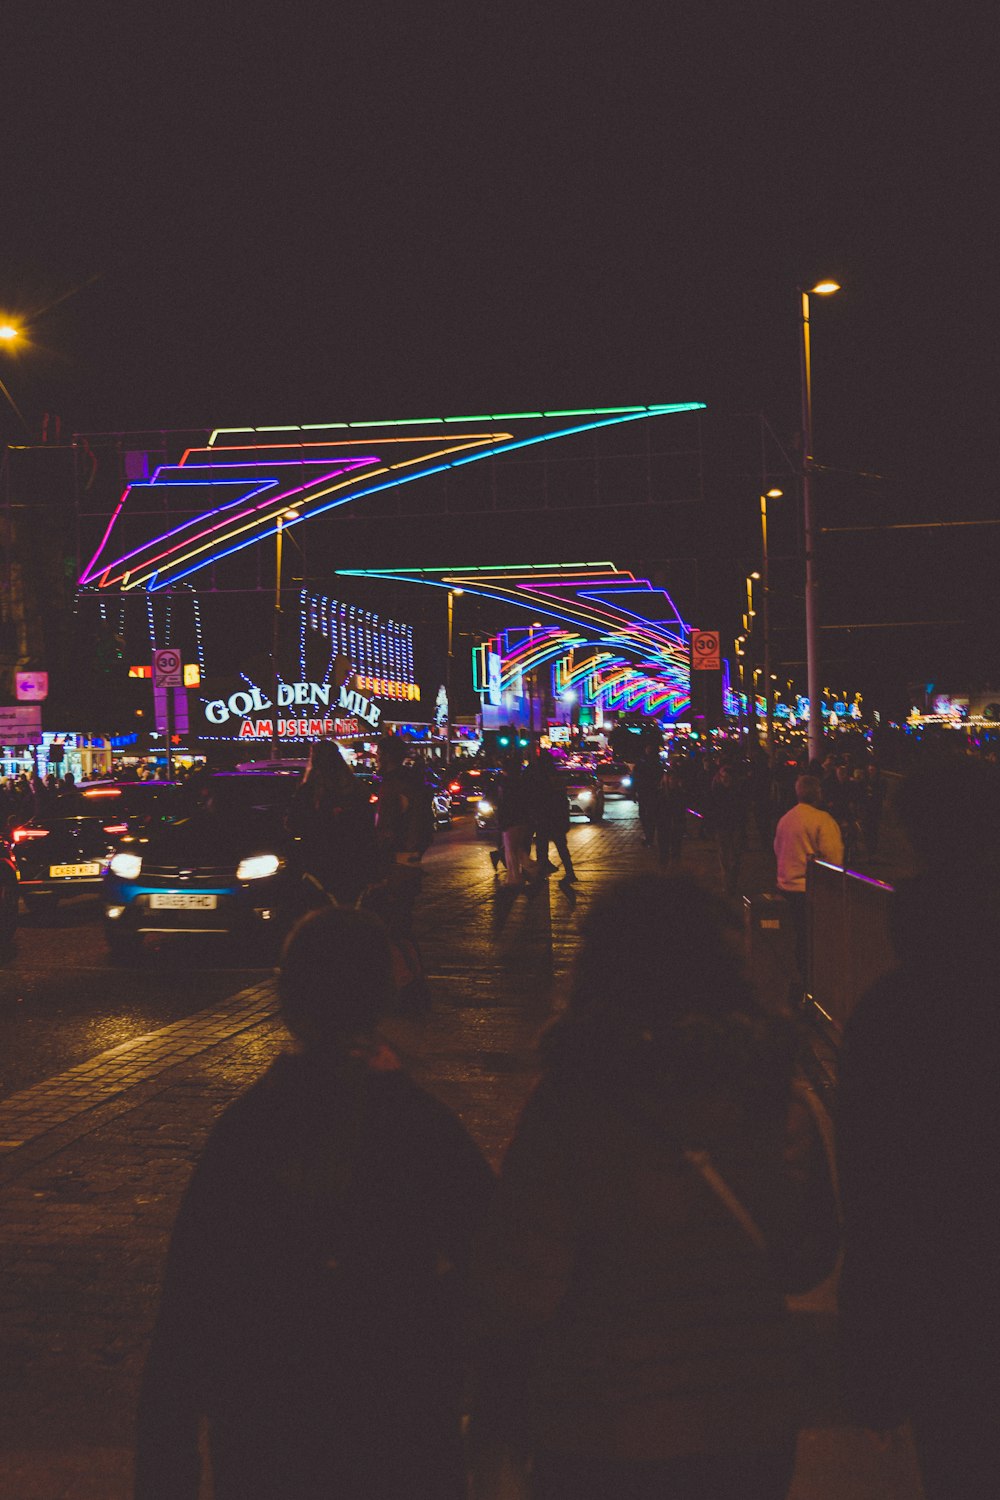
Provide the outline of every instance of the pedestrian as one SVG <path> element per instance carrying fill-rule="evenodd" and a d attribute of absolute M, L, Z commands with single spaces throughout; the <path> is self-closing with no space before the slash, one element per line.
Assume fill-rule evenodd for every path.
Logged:
<path fill-rule="evenodd" d="M 659 863 L 662 867 L 680 859 L 685 825 L 687 801 L 681 774 L 677 766 L 672 764 L 666 770 L 662 779 L 657 802 L 656 821 L 656 835 Z"/>
<path fill-rule="evenodd" d="M 473 1419 L 473 1469 L 505 1440 L 531 1464 L 533 1500 L 664 1500 L 667 1496 L 719 1500 L 781 1500 L 793 1469 L 800 1383 L 785 1307 L 785 1293 L 814 1285 L 831 1269 L 837 1250 L 836 1212 L 824 1147 L 794 1080 L 791 1035 L 784 1023 L 755 1014 L 713 898 L 686 879 L 644 876 L 619 886 L 593 907 L 586 920 L 567 1012 L 543 1040 L 541 1080 L 522 1113 L 474 1259 L 474 1282 L 484 1338 L 484 1383 Z"/>
<path fill-rule="evenodd" d="M 732 765 L 724 761 L 720 766 L 711 783 L 708 800 L 708 820 L 717 842 L 719 862 L 726 896 L 731 898 L 737 894 L 746 842 L 747 802 L 745 789 Z"/>
<path fill-rule="evenodd" d="M 885 1434 L 910 1420 L 927 1500 L 960 1500 L 995 1494 L 1000 1486 L 1000 1428 L 997 1421 L 996 1351 L 1000 1325 L 1000 1231 L 996 1187 L 1000 1132 L 995 1090 L 1000 1072 L 1000 925 L 1000 774 L 994 766 L 958 761 L 909 773 L 894 804 L 917 860 L 917 877 L 897 884 L 892 911 L 897 964 L 859 1003 L 846 1026 L 838 1073 L 838 1149 L 845 1223 L 845 1258 L 839 1292 L 848 1408 L 857 1423 Z"/>
<path fill-rule="evenodd" d="M 470 1243 L 491 1193 L 491 1174 L 477 1148 L 448 1109 L 412 1082 L 376 1031 L 393 995 L 388 945 L 380 921 L 366 913 L 328 907 L 305 916 L 285 944 L 279 983 L 283 1017 L 297 1045 L 221 1115 L 209 1138 L 184 1197 L 171 1238 L 161 1302 L 140 1394 L 135 1500 L 198 1500 L 200 1476 L 199 1423 L 206 1421 L 215 1500 L 417 1500 L 464 1500 L 460 1335 L 462 1293 Z"/>
<path fill-rule="evenodd" d="M 513 890 L 521 890 L 537 876 L 537 868 L 530 856 L 533 829 L 532 824 L 533 809 L 529 783 L 519 755 L 511 752 L 505 760 L 498 785 L 499 801 L 497 812 L 498 824 L 503 844 L 503 858 L 506 868 L 506 887 Z"/>
<path fill-rule="evenodd" d="M 640 755 L 632 771 L 632 789 L 637 805 L 643 845 L 652 845 L 655 837 L 657 802 L 663 768 L 657 744 L 650 740 L 644 740 Z"/>
<path fill-rule="evenodd" d="M 863 784 L 860 790 L 860 820 L 865 853 L 868 859 L 874 859 L 877 855 L 882 816 L 885 799 L 885 782 L 878 764 L 870 760 L 865 767 Z"/>
<path fill-rule="evenodd" d="M 317 741 L 311 745 L 306 770 L 296 789 L 286 817 L 287 830 L 298 839 L 303 870 L 321 892 L 341 904 L 352 905 L 376 874 L 374 833 L 366 796 L 336 744 L 331 741 Z"/>
<path fill-rule="evenodd" d="M 571 884 L 577 880 L 568 846 L 570 822 L 569 801 L 553 757 L 548 751 L 542 751 L 530 769 L 530 792 L 533 804 L 533 822 L 535 833 L 535 857 L 540 875 L 552 873 L 557 868 L 549 861 L 549 844 L 554 844 L 562 866 L 562 883 Z"/>
<path fill-rule="evenodd" d="M 379 874 L 363 897 L 364 904 L 380 916 L 388 928 L 393 951 L 400 1009 L 410 1014 L 426 1011 L 430 1005 L 430 995 L 414 928 L 414 911 L 423 880 L 422 857 L 433 837 L 432 795 L 422 765 L 408 763 L 406 742 L 398 736 L 386 736 L 378 746 L 379 785 L 375 832 Z"/>
<path fill-rule="evenodd" d="M 803 984 L 807 981 L 807 946 L 808 924 L 806 881 L 808 863 L 811 857 L 818 857 L 838 866 L 843 864 L 844 852 L 842 836 L 837 823 L 821 806 L 821 790 L 819 780 L 809 774 L 797 778 L 795 785 L 797 802 L 778 822 L 773 842 L 777 863 L 777 885 L 786 902 L 793 928 L 796 962 L 800 979 Z"/>

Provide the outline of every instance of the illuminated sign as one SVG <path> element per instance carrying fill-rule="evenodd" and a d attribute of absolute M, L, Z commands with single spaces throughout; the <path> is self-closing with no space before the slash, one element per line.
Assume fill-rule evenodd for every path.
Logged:
<path fill-rule="evenodd" d="M 237 736 L 241 739 L 312 738 L 335 735 L 344 721 L 330 716 L 331 696 L 335 708 L 343 709 L 347 716 L 377 730 L 381 719 L 381 709 L 356 689 L 342 685 L 337 696 L 330 683 L 300 682 L 279 684 L 277 695 L 278 717 L 266 716 L 275 706 L 273 700 L 256 684 L 239 689 L 228 696 L 204 702 L 204 716 L 211 726 L 221 726 L 236 720 L 241 721 Z M 311 708 L 314 713 L 293 717 L 280 717 L 280 709 Z M 317 715 L 317 709 L 326 711 Z"/>

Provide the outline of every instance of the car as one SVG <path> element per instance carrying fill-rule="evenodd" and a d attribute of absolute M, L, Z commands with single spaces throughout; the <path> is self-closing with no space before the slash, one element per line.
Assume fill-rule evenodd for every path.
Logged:
<path fill-rule="evenodd" d="M 491 772 L 483 771 L 479 789 L 480 795 L 474 806 L 474 814 L 477 833 L 484 834 L 495 832 L 497 825 L 498 788 L 500 772 L 495 771 Z"/>
<path fill-rule="evenodd" d="M 121 841 L 130 836 L 133 842 L 141 840 L 152 825 L 165 815 L 178 790 L 174 783 L 129 783 L 99 782 L 84 786 L 49 803 L 40 805 L 33 814 L 15 823 L 11 832 L 17 871 L 19 893 L 29 911 L 40 912 L 54 909 L 61 898 L 73 894 L 99 893 L 105 868 Z"/>
<path fill-rule="evenodd" d="M 473 766 L 452 771 L 447 784 L 453 811 L 462 813 L 475 810 L 481 797 L 484 780 L 489 780 L 493 773 L 489 767 Z"/>
<path fill-rule="evenodd" d="M 602 822 L 605 811 L 605 794 L 599 778 L 592 772 L 580 766 L 559 767 L 558 773 L 564 784 L 570 804 L 570 813 L 585 817 L 592 823 Z"/>
<path fill-rule="evenodd" d="M 300 872 L 296 840 L 285 830 L 285 817 L 299 778 L 259 772 L 217 772 L 199 781 L 199 795 L 211 804 L 211 812 L 189 799 L 173 816 L 149 830 L 145 842 L 123 840 L 108 863 L 103 878 L 104 931 L 110 951 L 121 956 L 133 956 L 144 933 L 164 933 L 182 937 L 194 934 L 227 934 L 244 940 L 258 958 L 274 960 L 282 937 L 300 905 Z"/>
<path fill-rule="evenodd" d="M 632 798 L 632 779 L 631 768 L 625 763 L 610 761 L 598 761 L 591 768 L 601 784 L 606 798 L 614 796 Z"/>
<path fill-rule="evenodd" d="M 16 863 L 13 846 L 10 840 L 0 835 L 0 949 L 7 949 L 12 943 L 17 929 L 19 913 L 19 896 Z"/>

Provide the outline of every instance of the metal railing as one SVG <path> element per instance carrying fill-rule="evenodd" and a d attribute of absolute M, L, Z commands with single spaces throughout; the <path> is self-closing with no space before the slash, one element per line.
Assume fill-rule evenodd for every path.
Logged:
<path fill-rule="evenodd" d="M 894 891 L 893 885 L 814 858 L 807 868 L 807 895 L 809 922 L 807 989 L 818 1014 L 838 1038 L 858 1001 L 875 980 L 894 966 L 896 960 L 890 936 L 890 914 Z"/>

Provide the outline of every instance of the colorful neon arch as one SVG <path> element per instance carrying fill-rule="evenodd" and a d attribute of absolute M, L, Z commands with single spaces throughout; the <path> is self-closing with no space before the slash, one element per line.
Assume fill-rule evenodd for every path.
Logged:
<path fill-rule="evenodd" d="M 79 578 L 80 587 L 128 591 L 141 588 L 152 591 L 177 584 L 233 554 L 272 538 L 280 525 L 288 529 L 350 502 L 465 465 L 589 431 L 664 415 L 703 409 L 704 403 L 686 402 L 640 406 L 552 410 L 451 417 L 215 429 L 205 447 L 188 449 L 177 464 L 159 466 L 150 479 L 126 485 L 98 546 Z M 120 537 L 136 496 L 161 501 L 180 500 L 193 512 L 187 519 L 151 534 L 126 551 Z"/>

